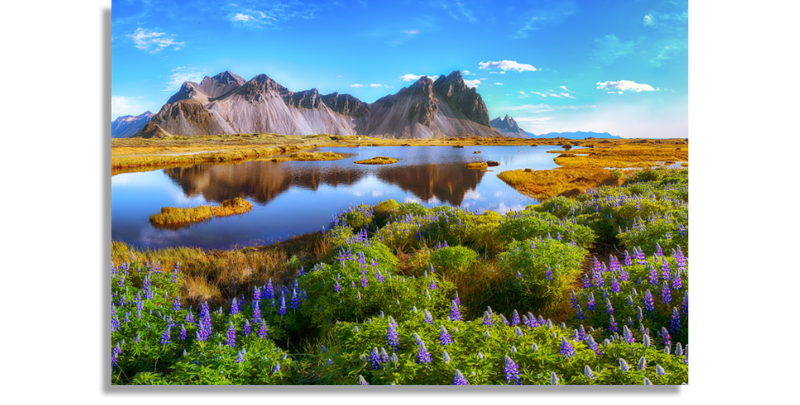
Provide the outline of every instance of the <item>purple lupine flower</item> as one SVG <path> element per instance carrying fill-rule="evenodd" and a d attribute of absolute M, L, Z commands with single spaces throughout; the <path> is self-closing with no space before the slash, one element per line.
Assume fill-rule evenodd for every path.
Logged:
<path fill-rule="evenodd" d="M 236 358 L 235 363 L 240 363 L 244 361 L 244 354 L 241 350 L 237 355 L 237 360 Z"/>
<path fill-rule="evenodd" d="M 592 350 L 595 354 L 599 356 L 602 354 L 599 348 L 599 346 L 596 342 L 591 335 L 587 335 L 584 341 L 586 343 L 590 350 Z"/>
<path fill-rule="evenodd" d="M 125 317 L 124 315 L 123 323 L 127 323 L 130 322 L 130 317 L 129 319 L 130 312 L 126 312 Z"/>
<path fill-rule="evenodd" d="M 452 301 L 452 302 L 450 314 L 451 319 L 455 321 L 461 321 L 461 314 L 457 304 L 455 300 Z"/>
<path fill-rule="evenodd" d="M 661 247 L 657 241 L 656 244 L 656 254 L 659 256 L 663 256 L 663 251 Z"/>
<path fill-rule="evenodd" d="M 420 341 L 418 355 L 418 362 L 421 364 L 427 363 L 430 364 L 431 362 L 431 357 L 425 346 L 424 342 Z"/>
<path fill-rule="evenodd" d="M 613 316 L 613 314 L 610 318 L 608 330 L 610 333 L 617 332 L 618 330 L 618 325 Z"/>
<path fill-rule="evenodd" d="M 430 289 L 428 290 L 436 290 L 437 288 L 437 286 L 433 278 L 434 277 L 430 277 L 430 283 L 428 288 Z"/>
<path fill-rule="evenodd" d="M 616 274 L 612 273 L 611 280 L 611 289 L 612 293 L 617 293 L 621 292 L 621 289 L 619 283 L 616 278 Z"/>
<path fill-rule="evenodd" d="M 626 250 L 623 264 L 626 266 L 630 266 L 633 264 L 632 259 L 630 255 L 627 250 Z"/>
<path fill-rule="evenodd" d="M 650 268 L 648 282 L 651 285 L 657 285 L 659 280 L 657 270 L 653 267 L 648 264 L 649 270 Z"/>
<path fill-rule="evenodd" d="M 390 360 L 390 358 L 388 354 L 384 348 L 381 348 L 380 352 L 381 360 L 382 363 L 388 363 Z"/>
<path fill-rule="evenodd" d="M 146 300 L 147 299 L 153 299 L 153 292 L 151 288 L 150 274 L 148 273 L 145 277 L 143 281 L 142 291 L 144 291 Z"/>
<path fill-rule="evenodd" d="M 279 315 L 284 316 L 286 313 L 286 306 L 285 297 L 283 294 L 281 297 L 280 304 Z"/>
<path fill-rule="evenodd" d="M 111 322 L 111 329 L 112 333 L 117 331 L 121 328 L 119 320 L 117 315 L 114 315 Z"/>
<path fill-rule="evenodd" d="M 297 294 L 297 290 L 295 289 L 293 289 L 291 302 L 290 306 L 295 312 L 298 308 L 299 300 Z"/>
<path fill-rule="evenodd" d="M 644 312 L 649 316 L 651 316 L 655 314 L 655 305 L 653 297 L 649 289 L 645 291 L 644 302 L 644 307 L 645 305 Z"/>
<path fill-rule="evenodd" d="M 232 321 L 229 321 L 229 327 L 227 331 L 226 341 L 226 345 L 230 346 L 231 347 L 235 347 L 236 343 L 236 331 L 233 324 L 232 325 Z"/>
<path fill-rule="evenodd" d="M 162 335 L 160 340 L 160 344 L 163 346 L 170 344 L 171 334 L 171 329 L 170 327 L 166 327 L 166 328 Z"/>
<path fill-rule="evenodd" d="M 252 319 L 254 324 L 258 324 L 261 319 L 261 310 L 260 301 L 253 301 L 251 305 L 253 310 Z"/>
<path fill-rule="evenodd" d="M 488 327 L 493 325 L 493 322 L 488 312 L 488 311 L 484 313 L 484 317 L 482 323 L 484 325 Z"/>
<path fill-rule="evenodd" d="M 118 356 L 116 353 L 112 353 L 111 360 L 112 369 L 113 368 L 118 367 Z"/>
<path fill-rule="evenodd" d="M 571 290 L 571 299 L 570 297 L 572 307 L 575 308 L 579 305 L 579 301 L 575 294 L 574 290 L 575 289 Z"/>
<path fill-rule="evenodd" d="M 576 315 L 577 319 L 582 320 L 586 319 L 585 318 L 585 316 L 582 311 L 580 305 L 579 305 L 575 308 L 577 309 L 577 313 Z"/>
<path fill-rule="evenodd" d="M 424 318 L 424 322 L 431 324 L 434 324 L 432 317 L 432 316 L 428 310 L 426 309 L 423 310 Z"/>
<path fill-rule="evenodd" d="M 659 335 L 661 339 L 661 343 L 666 347 L 670 347 L 671 345 L 671 336 L 669 333 L 666 328 L 662 327 L 661 332 L 660 330 Z"/>
<path fill-rule="evenodd" d="M 187 338 L 187 332 L 183 324 L 181 324 L 181 329 L 179 335 L 179 339 L 185 341 Z"/>
<path fill-rule="evenodd" d="M 337 293 L 341 291 L 341 289 L 342 289 L 340 284 L 339 281 L 335 281 L 334 290 Z"/>
<path fill-rule="evenodd" d="M 371 363 L 371 368 L 374 370 L 381 369 L 381 361 L 379 353 L 377 349 L 377 347 L 374 347 L 370 354 L 369 358 Z"/>
<path fill-rule="evenodd" d="M 191 308 L 187 313 L 186 318 L 185 316 L 185 321 L 190 324 L 194 324 L 194 320 L 192 310 L 191 312 Z"/>
<path fill-rule="evenodd" d="M 504 372 L 505 374 L 506 383 L 509 384 L 520 385 L 518 367 L 514 361 L 510 357 L 506 355 L 505 358 Z"/>
<path fill-rule="evenodd" d="M 451 344 L 452 342 L 450 335 L 446 330 L 446 328 L 442 324 L 440 327 L 440 337 L 439 335 L 440 344 L 444 346 Z"/>
<path fill-rule="evenodd" d="M 583 287 L 584 288 L 589 288 L 591 287 L 591 283 L 590 282 L 587 274 L 584 274 Z"/>
<path fill-rule="evenodd" d="M 567 339 L 566 340 L 562 335 L 561 340 L 561 344 L 560 351 L 561 355 L 562 353 L 563 359 L 572 358 L 575 354 L 574 349 Z"/>
<path fill-rule="evenodd" d="M 236 297 L 234 297 L 231 302 L 230 313 L 231 316 L 235 315 L 239 313 L 239 308 Z"/>
<path fill-rule="evenodd" d="M 267 338 L 267 328 L 264 320 L 262 318 L 261 323 L 257 336 L 260 338 L 266 340 Z"/>
<path fill-rule="evenodd" d="M 458 369 L 455 371 L 455 375 L 453 385 L 469 385 L 468 381 Z"/>
<path fill-rule="evenodd" d="M 670 304 L 672 300 L 671 295 L 671 291 L 670 286 L 668 281 L 664 281 L 661 293 L 661 300 L 662 304 Z"/>
<path fill-rule="evenodd" d="M 366 275 L 362 275 L 361 282 L 361 286 L 362 288 L 366 288 L 368 285 L 368 281 L 366 277 Z M 353 286 L 354 288 L 354 285 Z"/>
<path fill-rule="evenodd" d="M 276 362 L 274 366 L 271 371 L 273 374 L 276 373 L 280 372 L 280 363 Z"/>
<path fill-rule="evenodd" d="M 460 301 L 457 290 L 455 293 L 455 297 L 454 300 L 456 304 L 456 305 L 460 305 Z"/>
<path fill-rule="evenodd" d="M 513 326 L 519 325 L 520 323 L 520 318 L 519 314 L 515 308 L 512 313 L 512 319 L 510 323 Z"/>
<path fill-rule="evenodd" d="M 553 276 L 551 268 L 549 264 L 548 263 L 547 269 L 545 275 L 546 280 L 551 281 L 553 280 Z"/>
<path fill-rule="evenodd" d="M 671 269 L 669 263 L 664 256 L 662 258 L 661 277 L 666 281 L 671 281 Z"/>
<path fill-rule="evenodd" d="M 385 281 L 384 277 L 381 273 L 380 270 L 377 270 L 376 273 L 376 279 L 378 283 L 382 283 Z"/>
<path fill-rule="evenodd" d="M 271 278 L 270 278 L 265 288 L 263 289 L 262 294 L 262 299 L 273 299 L 274 297 L 274 292 L 272 283 Z"/>
<path fill-rule="evenodd" d="M 396 331 L 396 327 L 394 323 L 389 322 L 387 330 L 387 338 L 388 344 L 392 349 L 393 351 L 397 351 L 399 344 L 399 339 Z"/>
<path fill-rule="evenodd" d="M 180 299 L 180 295 L 179 294 L 174 298 L 173 303 L 173 307 L 172 307 L 174 311 L 180 311 L 181 307 Z"/>
<path fill-rule="evenodd" d="M 675 272 L 674 276 L 672 279 L 672 288 L 675 290 L 679 290 L 682 288 L 681 269 L 677 268 Z"/>
<path fill-rule="evenodd" d="M 670 329 L 673 333 L 677 335 L 681 328 L 681 320 L 677 308 L 673 308 L 673 310 L 670 323 Z"/>
<path fill-rule="evenodd" d="M 370 385 L 364 378 L 362 375 L 359 375 L 358 378 L 358 385 Z"/>
<path fill-rule="evenodd" d="M 681 306 L 681 315 L 682 313 L 685 317 L 688 313 L 688 292 L 684 294 L 684 297 Z"/>
<path fill-rule="evenodd" d="M 249 336 L 251 332 L 251 326 L 249 320 L 246 319 L 245 322 L 243 329 L 243 336 Z"/>
<path fill-rule="evenodd" d="M 596 287 L 603 287 L 604 285 L 604 281 L 602 272 L 598 271 L 593 271 L 592 274 L 592 284 Z"/>
<path fill-rule="evenodd" d="M 625 325 L 623 325 L 623 340 L 628 343 L 634 343 L 637 341 L 636 340 L 633 335 L 629 328 Z"/>
<path fill-rule="evenodd" d="M 615 312 L 613 307 L 609 299 L 607 297 L 606 300 L 606 310 L 607 314 L 611 315 L 612 314 Z"/>
<path fill-rule="evenodd" d="M 596 306 L 596 302 L 592 292 L 590 292 L 589 299 L 587 303 L 587 309 L 591 311 L 594 311 Z"/>
<path fill-rule="evenodd" d="M 591 369 L 588 365 L 585 365 L 584 370 L 584 374 L 587 378 L 592 379 L 594 378 L 593 373 Z"/>

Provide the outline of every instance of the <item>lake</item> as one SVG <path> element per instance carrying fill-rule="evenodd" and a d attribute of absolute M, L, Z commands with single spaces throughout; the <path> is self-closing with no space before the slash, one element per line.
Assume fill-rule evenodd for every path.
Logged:
<path fill-rule="evenodd" d="M 348 157 L 337 161 L 291 162 L 250 161 L 242 163 L 208 164 L 113 175 L 111 182 L 112 238 L 142 248 L 159 248 L 173 246 L 190 246 L 213 249 L 223 249 L 236 246 L 266 243 L 330 227 L 332 216 L 351 205 L 362 203 L 373 204 L 389 199 L 401 202 L 416 202 L 429 206 L 445 204 L 477 212 L 492 210 L 501 214 L 537 203 L 536 199 L 521 194 L 496 177 L 502 171 L 528 168 L 536 170 L 557 168 L 553 160 L 557 155 L 545 151 L 561 148 L 557 146 L 467 146 L 461 149 L 448 146 L 395 147 L 319 148 L 310 151 L 332 151 Z M 189 207 L 207 204 L 214 205 L 234 197 L 244 198 L 253 203 L 253 210 L 243 215 L 219 218 L 180 229 L 160 229 L 150 225 L 149 216 L 166 206 Z M 352 161 L 385 155 L 397 159 L 399 163 L 388 165 L 358 165 Z M 501 164 L 486 171 L 466 169 L 466 163 L 495 160 Z"/>

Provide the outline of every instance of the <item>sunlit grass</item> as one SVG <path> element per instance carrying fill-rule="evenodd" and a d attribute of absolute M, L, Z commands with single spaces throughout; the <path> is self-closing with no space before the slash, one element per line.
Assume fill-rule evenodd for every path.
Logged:
<path fill-rule="evenodd" d="M 362 160 L 354 161 L 354 163 L 359 164 L 366 164 L 370 165 L 379 164 L 390 164 L 399 162 L 396 159 L 382 156 L 378 156 L 373 158 Z"/>
<path fill-rule="evenodd" d="M 160 213 L 154 214 L 150 216 L 150 220 L 153 225 L 169 227 L 177 227 L 188 226 L 193 223 L 201 222 L 209 220 L 213 217 L 220 217 L 244 214 L 252 209 L 252 203 L 238 197 L 232 199 L 223 201 L 221 205 L 217 206 L 209 206 L 203 205 L 196 207 L 185 208 L 163 207 Z"/>
<path fill-rule="evenodd" d="M 506 171 L 500 173 L 498 177 L 515 189 L 524 194 L 541 200 L 560 195 L 571 196 L 582 193 L 587 189 L 614 182 L 610 171 L 602 168 L 592 167 L 569 167 L 550 170 L 533 170 L 529 169 Z"/>
<path fill-rule="evenodd" d="M 484 169 L 488 168 L 488 164 L 485 162 L 473 162 L 475 163 L 470 163 L 466 164 L 466 167 L 469 169 Z"/>

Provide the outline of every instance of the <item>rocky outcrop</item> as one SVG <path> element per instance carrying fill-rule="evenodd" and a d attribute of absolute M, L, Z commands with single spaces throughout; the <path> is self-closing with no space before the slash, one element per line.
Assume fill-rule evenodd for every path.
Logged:
<path fill-rule="evenodd" d="M 126 116 L 121 116 L 112 122 L 111 127 L 111 138 L 124 138 L 132 136 L 139 132 L 147 123 L 154 114 L 149 111 L 147 111 L 142 114 L 137 116 L 128 115 Z"/>
<path fill-rule="evenodd" d="M 491 128 L 486 107 L 476 90 L 467 86 L 459 72 L 455 71 L 434 81 L 425 76 L 393 95 L 384 97 L 371 104 L 364 103 L 352 95 L 335 93 L 320 95 L 317 89 L 293 92 L 261 73 L 249 81 L 227 71 L 212 77 L 206 77 L 199 83 L 185 82 L 178 91 L 144 127 L 138 136 L 203 135 L 242 133 L 273 133 L 287 135 L 331 134 L 336 135 L 363 135 L 398 138 L 487 137 L 499 137 L 504 135 Z"/>
<path fill-rule="evenodd" d="M 524 138 L 529 138 L 529 136 L 526 132 L 521 129 L 517 123 L 512 117 L 506 115 L 502 119 L 499 117 L 491 121 L 491 126 L 500 132 L 509 137 Z"/>

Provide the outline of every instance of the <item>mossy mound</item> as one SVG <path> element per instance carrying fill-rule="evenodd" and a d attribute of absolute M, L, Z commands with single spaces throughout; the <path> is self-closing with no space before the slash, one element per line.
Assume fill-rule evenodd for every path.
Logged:
<path fill-rule="evenodd" d="M 399 162 L 396 159 L 388 157 L 380 156 L 378 156 L 373 158 L 364 160 L 359 160 L 354 162 L 354 163 L 359 164 L 391 164 Z"/>

